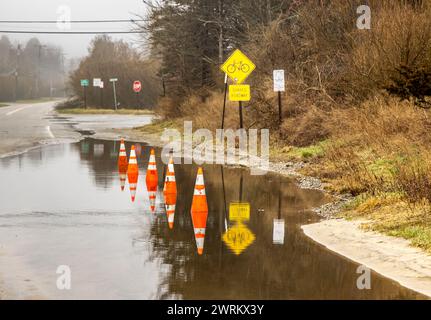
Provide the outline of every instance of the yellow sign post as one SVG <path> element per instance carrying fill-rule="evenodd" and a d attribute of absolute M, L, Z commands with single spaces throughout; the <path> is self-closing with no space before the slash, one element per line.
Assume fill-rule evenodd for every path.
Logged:
<path fill-rule="evenodd" d="M 230 85 L 229 88 L 229 100 L 232 101 L 250 101 L 251 98 L 250 87 L 249 85 Z"/>
<path fill-rule="evenodd" d="M 231 101 L 239 101 L 239 115 L 240 129 L 243 129 L 243 119 L 242 102 L 250 100 L 250 86 L 240 86 L 250 74 L 254 71 L 256 67 L 254 63 L 243 53 L 237 49 L 231 55 L 225 62 L 221 67 L 221 69 L 227 76 L 233 80 L 236 86 L 230 86 L 229 91 L 229 96 Z M 223 117 L 222 124 L 224 120 L 224 112 Z M 225 89 L 226 91 L 226 84 Z"/>
<path fill-rule="evenodd" d="M 227 74 L 236 84 L 240 84 L 245 81 L 246 78 L 253 72 L 256 67 L 252 61 L 244 54 L 240 50 L 236 49 L 233 53 L 225 62 L 220 69 Z"/>

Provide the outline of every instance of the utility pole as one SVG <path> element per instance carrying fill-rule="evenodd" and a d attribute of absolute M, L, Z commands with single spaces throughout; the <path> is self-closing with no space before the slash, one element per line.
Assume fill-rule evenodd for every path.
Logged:
<path fill-rule="evenodd" d="M 114 102 L 114 108 L 117 112 L 117 104 L 116 87 L 116 83 L 118 80 L 117 78 L 113 78 L 109 80 L 111 81 L 109 82 L 112 82 L 113 86 Z"/>
<path fill-rule="evenodd" d="M 62 70 L 61 74 L 62 72 L 63 88 L 63 96 L 65 99 L 66 95 L 66 80 L 65 73 L 65 53 L 61 52 L 61 58 Z"/>
<path fill-rule="evenodd" d="M 38 49 L 38 65 L 37 72 L 36 83 L 36 87 L 37 97 L 40 97 L 40 82 L 41 64 L 41 51 L 43 47 L 47 47 L 44 45 L 39 45 L 41 44 L 37 45 Z"/>

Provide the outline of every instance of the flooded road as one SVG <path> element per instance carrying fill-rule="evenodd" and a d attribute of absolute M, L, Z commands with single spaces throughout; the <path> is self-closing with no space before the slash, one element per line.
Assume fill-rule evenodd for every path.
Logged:
<path fill-rule="evenodd" d="M 316 222 L 320 219 L 310 210 L 328 201 L 322 193 L 298 188 L 292 180 L 275 175 L 253 176 L 245 169 L 203 166 L 209 211 L 203 256 L 198 256 L 190 212 L 197 167 L 192 165 L 174 165 L 178 192 L 173 230 L 169 228 L 162 195 L 164 170 L 160 158 L 160 151 L 156 151 L 159 179 L 155 213 L 150 210 L 150 199 L 144 183 L 150 149 L 147 145 L 136 148 L 140 172 L 135 202 L 132 203 L 128 183 L 123 192 L 117 165 L 119 142 L 86 139 L 78 143 L 46 146 L 15 157 L 0 159 L 0 246 L 0 260 L 13 271 L 23 270 L 32 276 L 25 280 L 37 287 L 45 298 L 72 299 L 283 299 L 413 299 L 422 297 L 372 272 L 371 290 L 358 290 L 356 284 L 358 278 L 357 265 L 327 250 L 306 237 L 300 229 L 301 224 Z M 229 214 L 230 202 L 250 203 L 250 217 L 243 222 L 233 221 Z M 70 290 L 59 290 L 56 285 L 58 266 L 70 266 L 72 286 Z M 14 272 L 2 272 L 5 283 L 16 281 Z M 242 227 L 244 238 L 236 239 L 228 232 Z"/>

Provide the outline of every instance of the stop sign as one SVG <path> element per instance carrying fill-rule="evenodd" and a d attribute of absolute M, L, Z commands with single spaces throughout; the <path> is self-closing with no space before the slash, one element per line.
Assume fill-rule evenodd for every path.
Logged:
<path fill-rule="evenodd" d="M 140 81 L 134 81 L 133 84 L 133 88 L 134 92 L 139 93 L 141 91 L 142 87 L 142 85 Z"/>

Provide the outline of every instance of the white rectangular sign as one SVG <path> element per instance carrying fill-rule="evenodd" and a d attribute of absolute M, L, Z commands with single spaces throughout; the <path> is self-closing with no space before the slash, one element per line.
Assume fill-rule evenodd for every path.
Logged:
<path fill-rule="evenodd" d="M 101 79 L 99 78 L 94 78 L 93 81 L 93 87 L 100 87 Z"/>
<path fill-rule="evenodd" d="M 274 219 L 273 226 L 273 244 L 284 244 L 285 230 L 285 223 L 284 219 Z"/>
<path fill-rule="evenodd" d="M 104 83 L 105 82 L 101 81 L 99 86 L 102 90 L 104 87 Z"/>
<path fill-rule="evenodd" d="M 118 81 L 118 78 L 112 78 L 111 77 L 110 82 L 114 82 Z"/>
<path fill-rule="evenodd" d="M 273 73 L 274 87 L 274 91 L 277 92 L 284 92 L 285 90 L 285 71 L 283 70 L 274 70 Z"/>

